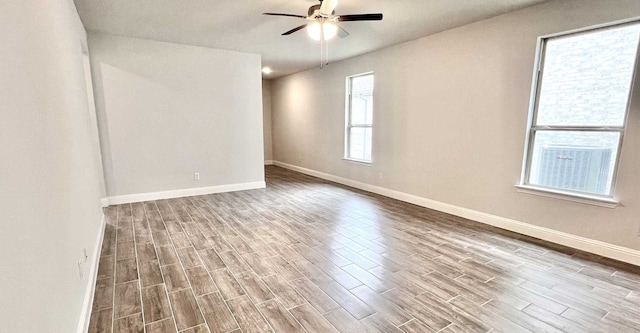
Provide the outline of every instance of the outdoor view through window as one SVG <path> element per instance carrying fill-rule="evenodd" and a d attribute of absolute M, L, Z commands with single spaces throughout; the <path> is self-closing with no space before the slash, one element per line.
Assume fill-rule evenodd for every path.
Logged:
<path fill-rule="evenodd" d="M 636 23 L 549 38 L 543 40 L 536 99 L 529 136 L 528 156 L 525 168 L 525 185 L 563 190 L 607 197 L 612 196 L 615 172 L 624 130 L 640 35 L 640 24 Z"/>

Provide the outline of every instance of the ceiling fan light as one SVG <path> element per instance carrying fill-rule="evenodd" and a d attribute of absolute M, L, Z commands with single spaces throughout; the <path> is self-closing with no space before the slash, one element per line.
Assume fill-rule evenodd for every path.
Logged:
<path fill-rule="evenodd" d="M 333 23 L 324 23 L 316 22 L 307 27 L 307 30 L 309 37 L 316 41 L 320 41 L 321 37 L 321 26 L 324 31 L 324 39 L 325 41 L 329 40 L 333 38 L 337 35 L 338 27 Z"/>
<path fill-rule="evenodd" d="M 337 25 L 333 23 L 325 23 L 323 24 L 325 40 L 329 40 L 333 38 L 337 35 L 338 29 Z"/>

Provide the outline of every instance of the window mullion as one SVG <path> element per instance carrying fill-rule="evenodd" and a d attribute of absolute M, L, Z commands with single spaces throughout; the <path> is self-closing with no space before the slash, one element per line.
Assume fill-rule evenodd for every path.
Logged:
<path fill-rule="evenodd" d="M 605 132 L 612 132 L 610 131 L 619 132 L 624 131 L 624 126 L 604 126 L 600 127 L 594 126 L 532 126 L 531 129 L 534 130 L 558 131 L 582 131 Z"/>

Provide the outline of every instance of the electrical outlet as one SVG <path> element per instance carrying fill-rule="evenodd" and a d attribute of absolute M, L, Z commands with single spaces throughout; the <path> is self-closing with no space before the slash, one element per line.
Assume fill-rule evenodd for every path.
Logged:
<path fill-rule="evenodd" d="M 80 280 L 84 279 L 83 278 L 84 272 L 84 265 L 81 259 L 78 263 L 78 267 Z"/>
<path fill-rule="evenodd" d="M 298 155 L 298 162 L 301 162 L 302 160 L 302 155 Z"/>
<path fill-rule="evenodd" d="M 378 174 L 378 179 L 381 180 L 383 179 L 383 174 L 384 173 L 380 172 Z"/>
<path fill-rule="evenodd" d="M 194 173 L 194 180 L 200 180 L 200 173 Z"/>
<path fill-rule="evenodd" d="M 88 260 L 88 256 L 87 249 L 85 248 L 83 250 L 84 260 L 85 264 Z"/>

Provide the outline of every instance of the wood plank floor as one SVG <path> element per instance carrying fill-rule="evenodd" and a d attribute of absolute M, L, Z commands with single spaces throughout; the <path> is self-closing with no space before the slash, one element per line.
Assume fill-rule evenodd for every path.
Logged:
<path fill-rule="evenodd" d="M 640 268 L 379 196 L 373 195 L 269 165 L 266 169 L 267 189 L 255 190 L 106 207 L 107 226 L 100 262 L 89 332 L 199 332 L 503 332 L 640 332 Z"/>

